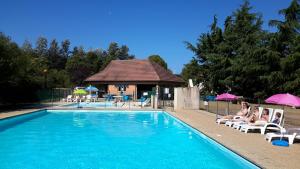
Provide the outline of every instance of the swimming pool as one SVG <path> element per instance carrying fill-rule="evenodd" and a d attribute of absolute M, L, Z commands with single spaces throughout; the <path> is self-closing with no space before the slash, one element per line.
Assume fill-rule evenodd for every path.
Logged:
<path fill-rule="evenodd" d="M 24 169 L 41 168 L 54 168 L 58 169 L 63 168 L 120 168 L 124 169 L 141 168 L 249 168 L 259 168 L 208 138 L 201 133 L 189 127 L 183 123 L 164 112 L 111 111 L 79 110 L 46 110 L 3 120 L 0 120 L 0 169 L 20 168 Z"/>
<path fill-rule="evenodd" d="M 95 108 L 99 107 L 97 108 L 113 107 L 120 107 L 121 105 L 120 103 L 115 104 L 112 102 L 81 102 L 79 103 L 73 103 L 65 105 L 62 107 L 77 108 L 79 105 L 79 107 L 84 108 Z"/>

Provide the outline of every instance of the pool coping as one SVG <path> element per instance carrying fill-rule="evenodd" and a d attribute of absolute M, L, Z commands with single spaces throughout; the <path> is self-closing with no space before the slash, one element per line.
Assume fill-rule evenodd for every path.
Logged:
<path fill-rule="evenodd" d="M 38 109 L 40 110 L 29 111 L 31 112 L 26 112 L 18 114 L 5 117 L 1 118 L 0 117 L 0 121 L 13 118 L 27 115 L 35 113 L 42 111 L 46 111 L 49 109 Z"/>
<path fill-rule="evenodd" d="M 236 151 L 232 149 L 227 146 L 224 145 L 215 139 L 208 135 L 202 132 L 198 129 L 185 122 L 178 118 L 166 111 L 163 112 L 167 113 L 167 114 L 172 117 L 184 125 L 185 125 L 202 134 L 218 144 L 231 151 L 235 154 L 239 156 L 245 160 L 251 163 L 259 168 L 266 168 L 261 166 L 258 163 L 241 154 Z"/>
<path fill-rule="evenodd" d="M 81 110 L 89 110 L 102 111 L 106 110 L 115 111 L 157 111 L 166 111 L 162 109 L 143 108 L 132 108 L 128 109 L 122 108 L 94 108 L 90 107 L 80 108 L 71 108 L 65 107 L 67 108 L 57 107 L 52 107 L 50 108 L 45 108 L 33 110 L 28 111 L 24 110 L 21 110 L 21 112 L 16 114 L 11 115 L 10 116 L 8 112 L 8 116 L 4 117 L 0 117 L 0 120 L 11 118 L 24 115 L 29 114 L 40 111 L 46 110 L 76 110 L 74 111 Z"/>

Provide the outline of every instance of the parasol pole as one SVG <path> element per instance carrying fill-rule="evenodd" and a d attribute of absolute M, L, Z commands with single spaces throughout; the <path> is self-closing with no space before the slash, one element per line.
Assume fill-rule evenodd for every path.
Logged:
<path fill-rule="evenodd" d="M 218 99 L 217 101 L 217 110 L 216 115 L 216 119 L 218 119 Z"/>
<path fill-rule="evenodd" d="M 228 112 L 227 110 L 227 115 L 229 115 L 229 100 L 227 100 L 228 106 L 227 104 L 227 108 Z"/>
<path fill-rule="evenodd" d="M 91 96 L 91 84 L 90 87 L 89 93 Z"/>

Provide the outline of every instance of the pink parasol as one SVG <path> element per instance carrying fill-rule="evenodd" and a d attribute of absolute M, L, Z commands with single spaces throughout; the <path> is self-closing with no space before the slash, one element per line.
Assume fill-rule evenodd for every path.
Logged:
<path fill-rule="evenodd" d="M 216 100 L 221 100 L 230 101 L 238 99 L 237 98 L 237 96 L 227 93 L 224 93 L 220 95 L 217 95 Z"/>
<path fill-rule="evenodd" d="M 300 98 L 296 96 L 292 95 L 288 93 L 284 94 L 276 94 L 272 96 L 265 100 L 266 103 L 276 104 L 283 105 L 298 107 L 300 107 Z"/>
<path fill-rule="evenodd" d="M 220 95 L 217 95 L 216 100 L 219 101 L 228 101 L 232 101 L 237 99 L 237 96 L 227 93 L 224 93 Z M 229 109 L 229 102 L 228 102 L 227 109 L 227 115 L 228 115 L 230 110 Z M 218 116 L 218 102 L 217 103 L 217 111 L 216 116 Z"/>

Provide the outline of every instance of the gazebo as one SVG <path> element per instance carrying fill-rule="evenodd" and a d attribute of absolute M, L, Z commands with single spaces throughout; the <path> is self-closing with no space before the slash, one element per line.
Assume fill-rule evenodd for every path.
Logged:
<path fill-rule="evenodd" d="M 109 63 L 105 69 L 87 78 L 85 82 L 96 85 L 100 85 L 104 86 L 107 93 L 118 95 L 123 94 L 131 95 L 135 99 L 140 98 L 144 92 L 155 91 L 158 95 L 160 87 L 166 87 L 171 88 L 184 85 L 184 81 L 179 77 L 173 74 L 158 64 L 147 60 L 140 60 L 135 59 L 131 60 L 114 60 Z"/>

